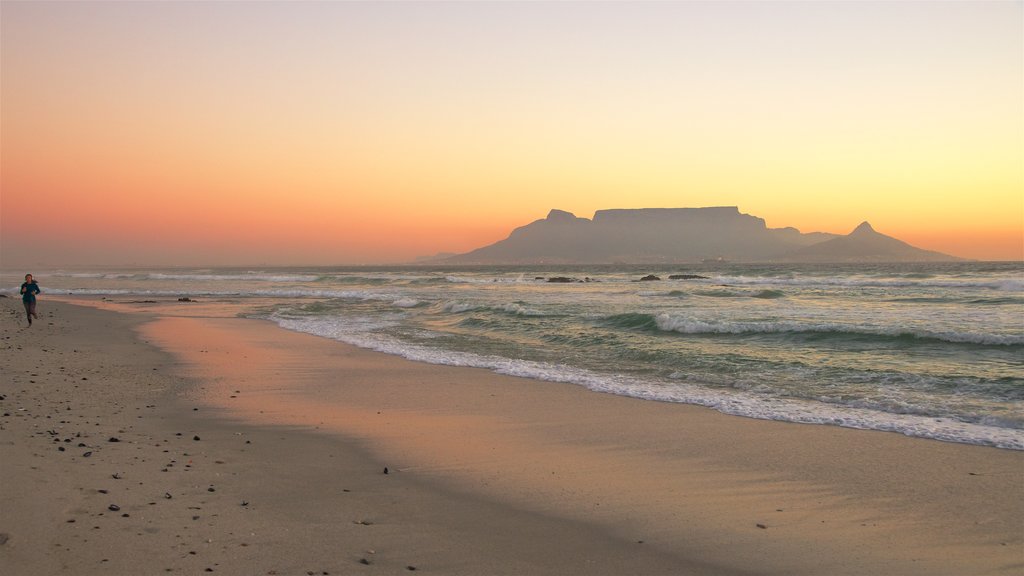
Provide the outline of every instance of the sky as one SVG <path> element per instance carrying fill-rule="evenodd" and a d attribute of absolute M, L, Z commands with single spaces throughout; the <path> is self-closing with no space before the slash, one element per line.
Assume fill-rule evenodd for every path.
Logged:
<path fill-rule="evenodd" d="M 399 263 L 440 252 L 464 252 L 494 242 L 556 208 L 590 218 L 597 209 L 736 206 L 774 226 L 846 234 L 866 219 L 877 230 L 923 248 L 974 259 L 1024 260 L 1024 9 L 1021 2 L 88 2 L 16 2 L 0 1 L 0 266 L 125 265 L 313 265 Z"/>

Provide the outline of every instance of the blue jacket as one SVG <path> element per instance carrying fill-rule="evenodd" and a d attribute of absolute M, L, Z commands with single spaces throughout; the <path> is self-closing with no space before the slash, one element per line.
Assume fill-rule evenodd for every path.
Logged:
<path fill-rule="evenodd" d="M 23 301 L 31 303 L 36 301 L 35 295 L 41 292 L 36 282 L 34 281 L 30 283 L 26 282 L 21 285 L 22 297 Z"/>

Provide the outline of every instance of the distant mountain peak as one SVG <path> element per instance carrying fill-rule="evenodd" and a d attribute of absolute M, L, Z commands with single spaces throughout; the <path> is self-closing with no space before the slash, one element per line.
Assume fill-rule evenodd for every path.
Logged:
<path fill-rule="evenodd" d="M 873 234 L 878 234 L 869 223 L 870 222 L 864 221 L 851 232 L 850 235 L 861 235 L 870 233 Z"/>

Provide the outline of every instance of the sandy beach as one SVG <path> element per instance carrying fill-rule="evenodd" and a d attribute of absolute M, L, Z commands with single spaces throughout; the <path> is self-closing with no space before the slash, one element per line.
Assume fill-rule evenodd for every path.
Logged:
<path fill-rule="evenodd" d="M 647 401 L 591 392 L 577 386 L 513 378 L 478 369 L 421 364 L 280 328 L 266 321 L 209 315 L 200 304 L 121 304 L 86 299 L 40 302 L 40 320 L 26 330 L 20 301 L 7 297 L 2 304 L 0 404 L 0 563 L 11 574 L 487 574 L 1021 574 L 1024 568 L 1024 452 L 925 440 L 889 433 L 745 419 L 691 406 Z"/>

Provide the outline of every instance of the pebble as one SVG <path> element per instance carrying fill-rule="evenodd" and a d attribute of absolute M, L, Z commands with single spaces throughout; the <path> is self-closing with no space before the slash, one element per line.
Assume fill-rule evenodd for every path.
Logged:
<path fill-rule="evenodd" d="M 119 511 L 120 509 L 120 507 L 119 506 L 115 504 L 112 504 L 108 506 L 108 510 L 113 511 Z"/>

